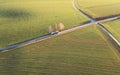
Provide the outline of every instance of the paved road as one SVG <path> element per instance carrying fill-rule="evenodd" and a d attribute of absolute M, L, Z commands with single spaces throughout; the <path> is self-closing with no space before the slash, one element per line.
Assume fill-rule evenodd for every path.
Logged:
<path fill-rule="evenodd" d="M 94 23 L 95 22 L 100 22 L 98 23 L 102 22 L 105 22 L 113 20 L 120 18 L 120 16 L 111 17 L 111 18 L 104 19 L 97 21 L 85 12 L 81 9 L 76 7 L 75 3 L 76 4 L 76 2 L 75 2 L 76 0 L 73 0 L 73 1 L 72 5 L 73 3 L 73 8 L 81 14 L 81 13 L 85 16 L 92 22 Z"/>
<path fill-rule="evenodd" d="M 54 35 L 49 34 L 41 37 L 40 37 L 30 40 L 18 43 L 19 44 L 16 44 L 4 47 L 5 48 L 0 48 L 0 51 L 5 51 L 19 47 L 24 46 L 29 44 L 38 42 L 46 39 L 47 38 L 49 38 L 53 36 Z"/>
<path fill-rule="evenodd" d="M 118 16 L 116 17 L 114 17 L 110 18 L 97 21 L 96 21 L 93 19 L 89 17 L 88 18 L 92 21 L 89 23 L 80 25 L 66 30 L 62 31 L 57 34 L 52 35 L 50 34 L 40 37 L 30 40 L 26 41 L 16 44 L 7 46 L 3 48 L 0 48 L 1 53 L 2 52 L 4 51 L 8 51 L 12 49 L 13 49 L 24 46 L 29 44 L 38 42 L 52 37 L 54 36 L 63 34 L 71 32 L 75 30 L 83 28 L 87 26 L 94 25 L 92 24 L 97 24 L 103 22 L 114 20 L 120 17 Z M 83 15 L 88 16 L 82 12 L 81 11 L 83 10 L 80 11 L 76 8 L 74 2 L 76 1 L 74 0 L 73 1 L 73 6 L 75 9 L 76 10 L 80 12 L 81 13 L 83 13 Z"/>
<path fill-rule="evenodd" d="M 88 18 L 91 22 L 95 22 L 95 21 L 91 16 L 87 14 L 83 11 L 80 9 L 76 7 L 76 3 L 75 0 L 73 0 L 72 3 L 73 7 L 76 11 L 80 12 L 81 15 L 81 13 Z"/>
<path fill-rule="evenodd" d="M 85 28 L 83 27 L 89 26 L 94 24 L 103 23 L 105 22 L 114 20 L 120 18 L 118 17 L 114 17 L 110 18 L 97 21 L 94 21 L 93 23 L 93 21 L 89 23 L 80 25 L 81 26 L 78 26 L 65 30 L 61 32 L 58 32 L 60 33 L 56 35 L 58 35 L 63 34 L 74 31 L 78 29 Z"/>
<path fill-rule="evenodd" d="M 105 32 L 116 42 L 119 47 L 120 47 L 120 42 L 114 37 L 110 31 L 106 29 L 103 25 L 98 23 L 97 25 Z"/>
<path fill-rule="evenodd" d="M 93 20 L 95 19 L 93 18 L 89 15 L 79 8 L 77 8 L 75 4 L 75 0 L 73 0 L 73 6 L 75 9 L 76 10 L 83 14 L 84 15 L 89 19 L 90 19 L 92 23 L 96 23 L 98 26 L 99 27 L 110 36 L 110 39 L 111 37 L 114 41 L 119 47 L 120 50 L 120 43 L 109 30 L 102 25 L 101 23 L 113 20 L 119 19 L 120 17 L 120 16 L 118 16 L 110 18 L 97 21 Z"/>

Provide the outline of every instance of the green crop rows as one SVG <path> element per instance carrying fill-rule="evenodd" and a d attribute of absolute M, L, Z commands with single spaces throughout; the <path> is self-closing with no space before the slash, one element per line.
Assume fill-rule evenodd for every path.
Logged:
<path fill-rule="evenodd" d="M 120 75 L 120 54 L 117 48 L 112 43 L 107 35 L 105 35 L 103 31 L 96 25 L 91 25 L 71 32 L 54 36 L 50 38 L 48 38 L 39 42 L 34 43 L 7 51 L 2 51 L 0 54 L 0 75 Z M 84 15 L 78 12 L 73 8 L 72 4 L 72 0 L 0 0 L 0 48 L 28 40 L 48 34 L 48 27 L 50 26 L 54 26 L 55 24 L 62 23 L 65 25 L 65 29 L 69 29 L 70 28 L 81 24 L 90 21 Z M 91 16 L 96 19 L 96 18 L 110 16 L 115 15 L 119 15 L 120 13 L 119 6 L 120 8 L 120 0 L 93 0 L 95 1 L 87 0 L 76 0 L 76 6 Z M 115 20 L 103 23 L 102 23 L 120 42 L 120 20 L 118 19 L 119 20 Z"/>
<path fill-rule="evenodd" d="M 88 19 L 84 16 L 81 14 L 75 11 L 73 7 L 70 5 L 72 5 L 72 1 L 68 0 L 34 0 L 7 0 L 8 1 L 4 0 L 0 1 L 0 47 L 1 47 L 9 45 L 23 41 L 34 38 L 48 34 L 48 26 L 57 24 L 61 22 L 65 25 L 65 28 L 67 28 L 79 25 L 84 22 L 88 21 Z"/>
<path fill-rule="evenodd" d="M 103 23 L 106 28 L 119 40 L 120 42 L 120 19 L 112 21 L 104 23 Z"/>
<path fill-rule="evenodd" d="M 120 71 L 120 65 L 117 53 L 116 53 L 114 48 L 110 47 L 109 45 L 103 37 L 101 33 L 97 30 L 96 25 L 92 26 L 75 31 L 71 33 L 58 36 L 56 36 L 53 38 L 48 39 L 41 42 L 36 43 L 31 45 L 20 48 L 15 49 L 11 51 L 3 53 L 0 54 L 0 74 L 4 75 L 5 74 L 15 75 L 19 74 L 24 75 L 28 74 L 33 75 L 31 74 L 44 75 L 69 75 L 89 75 L 87 74 L 94 75 L 118 75 L 120 74 L 119 69 Z"/>
<path fill-rule="evenodd" d="M 103 0 L 105 1 L 101 0 L 91 0 L 93 1 L 89 0 L 76 0 L 77 2 L 78 7 L 80 8 L 90 15 L 94 18 L 104 17 L 113 15 L 120 14 L 120 8 L 119 10 L 120 4 L 120 0 Z"/>

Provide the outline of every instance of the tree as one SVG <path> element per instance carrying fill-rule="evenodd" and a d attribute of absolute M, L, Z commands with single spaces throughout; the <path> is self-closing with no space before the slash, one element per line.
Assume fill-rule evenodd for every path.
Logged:
<path fill-rule="evenodd" d="M 48 28 L 48 33 L 52 33 L 53 32 L 53 28 L 54 27 L 50 26 Z"/>
<path fill-rule="evenodd" d="M 55 31 L 58 31 L 58 26 L 59 25 L 55 24 Z"/>
<path fill-rule="evenodd" d="M 65 27 L 63 23 L 59 23 L 58 26 L 58 30 L 60 31 L 64 30 Z"/>

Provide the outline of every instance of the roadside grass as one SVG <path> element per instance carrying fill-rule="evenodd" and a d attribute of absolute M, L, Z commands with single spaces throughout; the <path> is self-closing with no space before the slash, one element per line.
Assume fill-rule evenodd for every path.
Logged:
<path fill-rule="evenodd" d="M 103 25 L 116 37 L 120 42 L 120 19 L 116 20 L 108 22 L 103 23 Z"/>
<path fill-rule="evenodd" d="M 43 41 L 36 43 L 23 47 L 12 50 L 7 52 L 1 53 L 0 54 L 0 74 L 5 75 L 19 75 L 17 74 L 26 75 L 119 75 L 120 73 L 120 63 L 116 56 L 113 52 L 114 48 L 110 47 L 109 43 L 104 39 L 102 35 L 98 30 L 94 24 L 93 26 L 89 26 L 85 28 L 66 34 L 53 37 Z"/>
<path fill-rule="evenodd" d="M 61 22 L 65 25 L 65 28 L 69 28 L 74 26 L 79 25 L 84 22 L 89 20 L 85 17 L 85 16 L 75 11 L 73 7 L 72 6 L 72 1 L 70 0 L 28 0 L 0 0 L 0 47 L 2 47 L 13 44 L 20 42 L 37 37 L 47 34 L 48 30 L 48 26 L 57 24 Z"/>
<path fill-rule="evenodd" d="M 83 10 L 87 13 L 94 18 L 107 17 L 108 16 L 120 14 L 120 7 L 119 9 L 120 5 L 120 0 L 103 0 L 105 1 L 101 0 L 94 0 L 96 1 L 90 0 L 76 0 L 77 4 L 77 6 Z"/>

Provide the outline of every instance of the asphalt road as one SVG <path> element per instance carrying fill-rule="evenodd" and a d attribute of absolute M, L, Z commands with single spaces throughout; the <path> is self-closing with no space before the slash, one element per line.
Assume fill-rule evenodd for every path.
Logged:
<path fill-rule="evenodd" d="M 89 23 L 80 25 L 66 30 L 62 31 L 57 34 L 51 35 L 53 34 L 50 34 L 40 37 L 25 41 L 15 44 L 11 45 L 1 48 L 0 49 L 1 52 L 9 51 L 9 50 L 17 48 L 28 45 L 32 43 L 35 43 L 49 38 L 59 35 L 65 34 L 76 30 L 79 29 L 86 27 L 91 25 L 96 24 L 103 22 L 105 22 L 113 20 L 118 19 L 120 16 L 110 18 L 97 21 L 96 21 L 89 16 L 85 14 L 86 13 L 81 10 L 75 7 L 75 0 L 73 0 L 73 5 L 74 9 L 78 11 L 87 17 L 88 18 L 89 18 L 91 22 Z M 113 37 L 110 37 L 116 40 L 116 38 L 112 35 L 111 36 Z M 115 41 L 119 43 L 120 46 L 120 43 L 117 41 Z M 111 34 L 109 32 L 106 33 Z M 81 12 L 81 11 L 82 11 L 83 12 Z M 106 31 L 106 30 L 105 29 L 105 31 Z"/>
<path fill-rule="evenodd" d="M 95 19 L 93 18 L 89 15 L 79 8 L 77 8 L 75 4 L 75 0 L 73 0 L 73 8 L 75 8 L 75 10 L 79 11 L 81 13 L 87 17 L 87 18 L 91 20 L 91 22 L 97 24 L 99 28 L 100 28 L 106 33 L 108 33 L 106 34 L 110 36 L 109 37 L 113 39 L 115 43 L 119 46 L 119 50 L 120 48 L 120 43 L 110 31 L 101 24 L 101 23 L 109 21 L 115 20 L 120 18 L 120 16 L 118 16 L 110 18 L 97 21 L 93 20 Z"/>

